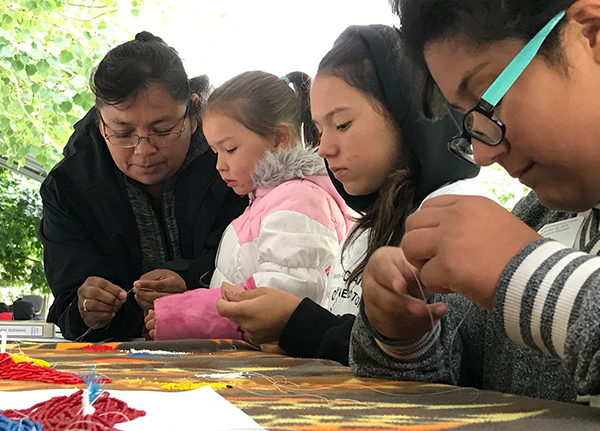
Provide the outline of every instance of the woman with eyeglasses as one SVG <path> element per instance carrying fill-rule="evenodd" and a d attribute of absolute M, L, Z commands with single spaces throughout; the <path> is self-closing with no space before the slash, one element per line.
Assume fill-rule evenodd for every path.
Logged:
<path fill-rule="evenodd" d="M 417 285 L 405 268 L 407 261 L 417 266 L 423 287 L 439 293 L 460 293 L 443 296 L 449 311 L 430 332 L 418 338 L 403 337 L 403 322 L 379 319 L 368 303 L 354 327 L 351 363 L 358 374 L 409 380 L 437 381 L 563 401 L 575 401 L 579 396 L 600 394 L 600 240 L 599 228 L 600 178 L 600 1 L 432 0 L 417 1 L 395 1 L 401 16 L 404 39 L 422 68 L 430 75 L 430 103 L 439 89 L 449 103 L 464 113 L 462 134 L 449 142 L 450 149 L 456 154 L 479 165 L 501 164 L 509 173 L 536 192 L 521 202 L 512 214 L 490 201 L 476 197 L 443 196 L 426 202 L 420 211 L 409 217 L 400 249 L 385 249 L 371 259 L 365 271 L 363 290 L 374 284 L 388 290 L 400 285 Z M 428 112 L 434 112 L 434 104 L 428 103 Z"/>
<path fill-rule="evenodd" d="M 64 150 L 64 159 L 55 166 L 42 185 L 43 213 L 40 235 L 43 244 L 46 276 L 55 299 L 49 311 L 48 321 L 58 324 L 65 338 L 94 341 L 112 339 L 122 340 L 141 336 L 145 311 L 152 309 L 154 300 L 162 296 L 207 286 L 211 279 L 218 244 L 225 227 L 245 209 L 248 200 L 233 193 L 221 179 L 215 167 L 216 159 L 203 136 L 196 117 L 210 87 L 206 76 L 189 81 L 177 52 L 160 39 L 147 32 L 141 32 L 134 39 L 112 49 L 99 64 L 90 81 L 96 99 L 94 108 L 78 123 Z"/>

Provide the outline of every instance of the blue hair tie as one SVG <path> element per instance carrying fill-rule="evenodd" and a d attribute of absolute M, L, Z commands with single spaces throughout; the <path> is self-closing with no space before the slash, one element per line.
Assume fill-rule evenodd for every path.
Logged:
<path fill-rule="evenodd" d="M 286 83 L 288 86 L 290 83 L 290 81 L 288 77 L 286 76 L 282 76 L 281 79 L 283 79 Z"/>

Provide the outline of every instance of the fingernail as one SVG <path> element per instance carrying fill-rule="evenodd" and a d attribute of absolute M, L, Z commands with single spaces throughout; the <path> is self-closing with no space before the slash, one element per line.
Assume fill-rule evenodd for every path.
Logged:
<path fill-rule="evenodd" d="M 444 303 L 437 303 L 432 305 L 432 312 L 434 319 L 440 320 L 444 315 L 445 316 L 448 310 L 447 307 Z"/>

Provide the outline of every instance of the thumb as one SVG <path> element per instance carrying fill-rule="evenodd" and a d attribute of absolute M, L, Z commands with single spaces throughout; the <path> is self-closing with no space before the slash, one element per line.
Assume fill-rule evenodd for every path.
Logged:
<path fill-rule="evenodd" d="M 222 297 L 225 301 L 232 302 L 241 302 L 247 300 L 253 299 L 261 296 L 265 294 L 265 288 L 259 288 L 251 290 L 241 290 L 234 286 L 228 283 L 223 283 L 221 287 L 221 291 Z"/>
<path fill-rule="evenodd" d="M 235 286 L 227 282 L 223 282 L 221 286 L 221 296 L 225 301 L 238 302 L 244 299 L 238 294 L 243 293 L 238 290 Z"/>
<path fill-rule="evenodd" d="M 436 322 L 447 314 L 448 310 L 448 309 L 446 304 L 442 302 L 437 302 L 439 303 L 435 303 L 428 305 L 428 307 L 429 311 L 434 322 Z"/>

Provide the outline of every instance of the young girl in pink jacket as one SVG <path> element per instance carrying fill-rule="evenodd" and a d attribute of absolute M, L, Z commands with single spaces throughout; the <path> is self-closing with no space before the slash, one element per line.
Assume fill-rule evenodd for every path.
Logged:
<path fill-rule="evenodd" d="M 209 289 L 200 289 L 158 299 L 146 319 L 146 326 L 154 339 L 223 338 L 243 338 L 243 331 L 231 321 L 218 315 L 216 304 L 222 283 L 230 283 L 245 291 L 262 285 L 289 291 L 300 298 L 309 298 L 324 305 L 327 273 L 341 241 L 351 225 L 352 212 L 332 185 L 323 160 L 316 153 L 318 134 L 311 120 L 309 96 L 310 77 L 297 71 L 281 78 L 265 72 L 255 71 L 241 74 L 231 79 L 213 92 L 202 115 L 202 127 L 210 147 L 218 155 L 217 168 L 224 181 L 239 195 L 249 195 L 250 204 L 244 213 L 230 224 L 222 237 Z"/>

